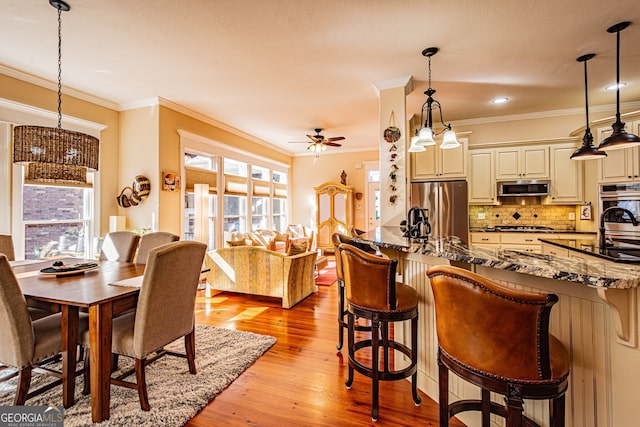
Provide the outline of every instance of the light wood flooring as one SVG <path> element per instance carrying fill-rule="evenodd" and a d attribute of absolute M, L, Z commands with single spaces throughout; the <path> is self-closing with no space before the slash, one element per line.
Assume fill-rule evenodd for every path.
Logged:
<path fill-rule="evenodd" d="M 335 282 L 332 286 L 319 286 L 317 292 L 289 310 L 281 309 L 279 299 L 224 293 L 207 299 L 202 295 L 198 295 L 196 323 L 272 335 L 277 338 L 277 343 L 192 419 L 186 426 L 275 426 L 279 427 L 298 426 L 438 426 L 438 405 L 420 391 L 422 405 L 418 407 L 413 404 L 410 381 L 405 380 L 380 382 L 380 413 L 378 422 L 373 423 L 370 416 L 371 381 L 356 372 L 352 388 L 348 391 L 344 384 L 347 373 L 346 347 L 337 352 L 337 290 Z M 450 426 L 465 426 L 454 419 Z"/>

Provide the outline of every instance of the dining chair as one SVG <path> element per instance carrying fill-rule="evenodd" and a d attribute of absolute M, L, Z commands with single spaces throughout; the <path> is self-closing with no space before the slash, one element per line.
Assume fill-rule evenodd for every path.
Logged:
<path fill-rule="evenodd" d="M 26 400 L 44 392 L 62 383 L 62 373 L 48 369 L 36 371 L 59 378 L 49 385 L 46 385 L 35 391 L 29 392 L 33 368 L 39 368 L 38 362 L 43 362 L 61 353 L 62 347 L 61 313 L 52 314 L 35 321 L 31 319 L 24 296 L 7 258 L 4 254 L 0 254 L 0 322 L 3 326 L 0 330 L 0 363 L 18 369 L 19 380 L 13 405 L 24 405 Z M 80 318 L 79 333 L 82 333 L 89 328 L 86 319 Z"/>
<path fill-rule="evenodd" d="M 139 235 L 129 231 L 115 231 L 106 234 L 101 250 L 99 259 L 103 260 L 123 262 L 133 262 L 137 247 L 140 239 Z"/>
<path fill-rule="evenodd" d="M 12 237 L 11 235 L 0 234 L 0 254 L 4 254 L 9 261 L 14 261 L 15 259 L 14 247 Z M 46 316 L 53 314 L 50 311 L 38 308 L 33 307 L 29 307 L 28 309 L 30 316 L 32 320 L 37 320 Z"/>
<path fill-rule="evenodd" d="M 150 250 L 158 246 L 177 241 L 180 239 L 177 235 L 167 232 L 153 232 L 142 235 L 138 249 L 135 261 L 138 264 L 146 264 L 148 255 Z"/>
<path fill-rule="evenodd" d="M 136 310 L 114 318 L 112 336 L 112 353 L 134 358 L 134 368 L 127 371 L 111 379 L 111 384 L 137 389 L 139 395 L 141 408 L 145 411 L 150 410 L 145 375 L 145 366 L 167 354 L 187 358 L 190 374 L 196 374 L 195 357 L 195 343 L 194 314 L 196 293 L 202 265 L 207 245 L 192 241 L 178 241 L 150 249 Z M 186 354 L 164 350 L 163 347 L 183 336 Z M 85 351 L 85 381 L 83 393 L 88 395 L 90 388 L 90 372 L 89 351 Z M 85 332 L 80 339 L 84 346 L 89 346 L 89 334 Z M 135 372 L 136 382 L 124 381 L 124 379 Z"/>
<path fill-rule="evenodd" d="M 12 237 L 11 235 L 0 234 L 0 253 L 5 255 L 9 261 L 14 261 L 15 259 L 14 249 Z"/>

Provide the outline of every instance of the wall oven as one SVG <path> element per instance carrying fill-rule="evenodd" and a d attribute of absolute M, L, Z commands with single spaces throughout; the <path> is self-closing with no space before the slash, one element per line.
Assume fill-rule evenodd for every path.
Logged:
<path fill-rule="evenodd" d="M 599 188 L 599 212 L 603 212 L 607 208 L 614 206 L 620 207 L 626 209 L 632 213 L 636 219 L 640 221 L 640 183 L 623 183 L 621 184 L 602 184 Z M 626 213 L 622 211 L 612 211 L 606 217 L 604 223 L 607 243 L 615 246 L 636 247 L 640 248 L 640 226 L 634 226 L 632 221 Z"/>

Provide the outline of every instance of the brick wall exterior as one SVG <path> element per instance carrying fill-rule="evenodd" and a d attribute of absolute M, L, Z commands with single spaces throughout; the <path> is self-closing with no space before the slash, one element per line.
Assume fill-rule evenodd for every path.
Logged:
<path fill-rule="evenodd" d="M 58 187 L 43 187 L 26 185 L 24 189 L 23 202 L 23 221 L 47 221 L 47 224 L 30 224 L 25 226 L 25 259 L 35 259 L 48 256 L 63 255 L 84 256 L 86 230 L 84 230 L 84 223 L 80 221 L 83 217 L 84 190 L 80 188 Z M 59 223 L 60 220 L 80 220 L 76 223 Z"/>

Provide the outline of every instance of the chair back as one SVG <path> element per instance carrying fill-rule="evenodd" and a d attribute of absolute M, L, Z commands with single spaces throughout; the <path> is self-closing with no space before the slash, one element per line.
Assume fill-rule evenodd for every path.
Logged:
<path fill-rule="evenodd" d="M 29 364 L 33 358 L 35 338 L 33 329 L 26 302 L 6 255 L 0 254 L 0 326 L 0 357 L 0 362 L 10 366 L 21 368 Z"/>
<path fill-rule="evenodd" d="M 14 261 L 15 259 L 14 249 L 12 237 L 11 235 L 6 235 L 0 234 L 0 253 L 5 255 L 9 261 Z"/>
<path fill-rule="evenodd" d="M 335 267 L 336 275 L 338 280 L 343 281 L 344 277 L 342 269 L 342 261 L 339 255 L 339 248 L 340 244 L 348 244 L 364 251 L 368 253 L 376 253 L 376 251 L 371 245 L 355 241 L 352 237 L 339 233 L 333 233 L 331 237 L 334 249 L 335 259 Z"/>
<path fill-rule="evenodd" d="M 139 235 L 129 231 L 117 231 L 115 232 L 111 232 L 106 235 L 101 249 L 100 260 L 116 261 L 121 262 L 133 262 L 140 237 Z"/>
<path fill-rule="evenodd" d="M 341 243 L 338 248 L 338 253 L 341 257 L 345 288 L 345 295 L 348 302 L 353 306 L 369 310 L 386 311 L 397 309 L 395 275 L 398 261 L 373 255 L 346 243 Z"/>
<path fill-rule="evenodd" d="M 138 264 L 146 264 L 148 256 L 150 250 L 154 248 L 165 244 L 174 242 L 179 240 L 179 236 L 168 232 L 154 232 L 150 233 L 145 233 L 140 239 L 140 243 L 138 248 L 135 262 Z"/>
<path fill-rule="evenodd" d="M 490 376 L 523 380 L 538 380 L 551 378 L 549 354 L 549 318 L 551 307 L 559 300 L 555 294 L 545 294 L 507 288 L 469 271 L 454 266 L 432 266 L 427 272 L 434 295 L 437 333 L 440 350 L 461 363 Z"/>
<path fill-rule="evenodd" d="M 157 247 L 150 250 L 144 275 L 136 311 L 133 346 L 136 357 L 144 357 L 153 351 L 191 332 L 194 326 L 194 317 L 195 299 L 205 253 L 207 246 L 203 243 L 192 241 L 179 241 Z"/>

